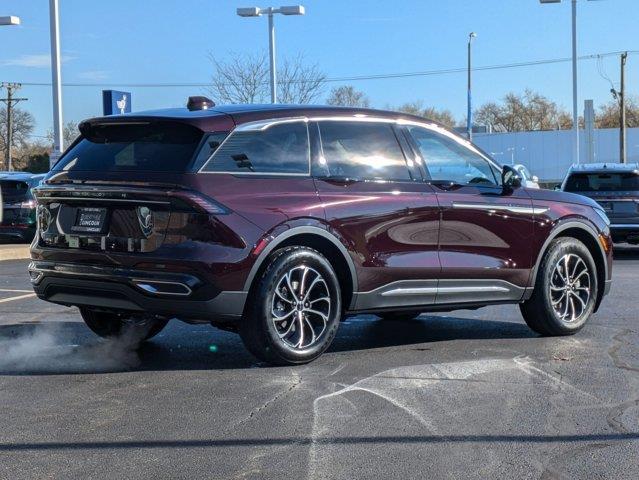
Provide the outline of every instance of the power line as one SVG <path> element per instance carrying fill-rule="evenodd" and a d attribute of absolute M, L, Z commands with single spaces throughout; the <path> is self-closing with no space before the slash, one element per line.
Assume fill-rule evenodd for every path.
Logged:
<path fill-rule="evenodd" d="M 410 72 L 358 75 L 326 78 L 324 82 L 362 81 L 388 79 L 432 76 L 468 72 L 466 67 Z M 205 87 L 210 86 L 211 82 L 160 83 L 159 83 L 63 83 L 63 87 L 111 87 L 156 88 Z M 506 69 L 526 67 L 570 62 L 571 58 L 550 59 L 480 66 L 474 67 L 472 71 L 482 71 Z M 616 51 L 599 54 L 584 55 L 578 57 L 578 61 L 591 60 L 620 55 L 623 51 Z M 22 86 L 43 87 L 51 87 L 51 82 L 22 82 Z M 632 50 L 627 53 L 631 55 L 638 54 L 639 50 Z M 304 80 L 292 83 L 305 83 Z"/>

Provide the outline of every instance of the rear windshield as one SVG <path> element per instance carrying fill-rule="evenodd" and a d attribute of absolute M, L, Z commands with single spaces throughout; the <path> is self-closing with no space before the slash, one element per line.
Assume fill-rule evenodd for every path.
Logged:
<path fill-rule="evenodd" d="M 53 171 L 71 170 L 108 172 L 115 171 L 145 171 L 186 172 L 204 133 L 195 127 L 179 123 L 169 122 L 145 122 L 113 125 L 103 124 L 84 129 L 82 139 L 54 166 Z"/>
<path fill-rule="evenodd" d="M 0 180 L 0 190 L 2 194 L 2 197 L 5 203 L 12 203 L 18 201 L 22 201 L 31 197 L 29 184 L 22 181 Z"/>
<path fill-rule="evenodd" d="M 606 172 L 604 173 L 575 173 L 570 175 L 566 183 L 565 190 L 571 192 L 602 191 L 634 191 L 639 190 L 639 175 L 635 172 L 630 172 L 610 173 Z"/>

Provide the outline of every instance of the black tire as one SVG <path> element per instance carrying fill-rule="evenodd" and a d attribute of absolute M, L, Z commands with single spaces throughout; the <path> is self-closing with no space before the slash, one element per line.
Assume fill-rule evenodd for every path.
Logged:
<path fill-rule="evenodd" d="M 340 286 L 336 275 L 329 261 L 317 251 L 308 247 L 294 246 L 281 249 L 273 253 L 263 274 L 255 280 L 245 312 L 239 326 L 239 333 L 247 349 L 257 358 L 274 365 L 294 365 L 307 363 L 319 357 L 330 345 L 337 331 L 342 313 Z M 298 302 L 306 292 L 307 301 Z M 286 275 L 289 275 L 291 290 L 286 280 Z M 311 286 L 317 275 L 321 279 Z M 311 305 L 317 313 L 310 313 Z M 275 314 L 283 319 L 276 321 Z M 329 301 L 319 300 L 327 297 Z"/>
<path fill-rule="evenodd" d="M 519 305 L 525 321 L 532 330 L 544 336 L 572 335 L 582 329 L 594 309 L 598 292 L 597 271 L 595 263 L 590 252 L 584 244 L 577 239 L 565 237 L 552 241 L 547 250 L 539 267 L 533 293 L 530 299 Z M 568 277 L 567 287 L 563 285 L 563 275 Z M 565 262 L 568 255 L 568 275 L 565 275 L 566 269 Z M 577 278 L 570 279 L 572 273 Z M 586 289 L 589 293 L 586 299 Z M 580 272 L 587 271 L 587 275 Z"/>
<path fill-rule="evenodd" d="M 378 315 L 382 320 L 387 321 L 408 321 L 416 319 L 422 312 L 408 311 L 410 312 L 389 312 L 379 313 Z"/>
<path fill-rule="evenodd" d="M 130 334 L 133 341 L 141 342 L 150 339 L 160 333 L 168 323 L 168 319 L 153 317 L 134 318 L 127 314 L 122 314 L 92 310 L 88 308 L 80 308 L 81 315 L 85 323 L 94 333 L 103 338 L 115 338 L 119 337 L 124 333 Z"/>

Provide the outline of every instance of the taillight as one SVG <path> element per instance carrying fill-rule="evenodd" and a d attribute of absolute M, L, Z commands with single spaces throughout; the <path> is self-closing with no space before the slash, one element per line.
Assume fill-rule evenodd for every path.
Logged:
<path fill-rule="evenodd" d="M 206 213 L 212 215 L 219 215 L 228 214 L 229 210 L 214 200 L 202 194 L 191 191 L 183 190 L 177 190 L 173 191 L 169 191 L 168 196 L 181 200 L 202 213 Z"/>
<path fill-rule="evenodd" d="M 52 217 L 51 213 L 49 209 L 46 205 L 39 205 L 37 209 L 37 223 L 38 229 L 41 235 L 48 230 L 49 226 L 50 226 L 52 221 Z"/>

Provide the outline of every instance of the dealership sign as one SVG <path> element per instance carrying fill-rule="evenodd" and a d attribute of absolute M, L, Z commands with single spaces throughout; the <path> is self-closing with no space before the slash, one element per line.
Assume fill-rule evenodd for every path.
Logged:
<path fill-rule="evenodd" d="M 102 94 L 103 98 L 103 111 L 104 115 L 111 115 L 122 114 L 131 112 L 131 93 L 127 92 L 112 90 L 103 90 Z"/>

